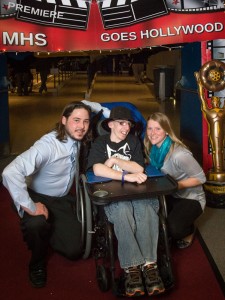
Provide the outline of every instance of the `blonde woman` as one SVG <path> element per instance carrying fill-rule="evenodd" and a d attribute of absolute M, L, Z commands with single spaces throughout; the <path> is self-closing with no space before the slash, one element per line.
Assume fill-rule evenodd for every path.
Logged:
<path fill-rule="evenodd" d="M 205 198 L 205 194 L 202 186 L 206 179 L 205 175 L 201 167 L 193 156 L 189 149 L 177 138 L 171 126 L 169 118 L 163 113 L 157 112 L 149 116 L 147 120 L 146 134 L 144 139 L 145 151 L 150 164 L 154 166 L 158 169 L 174 178 L 178 183 L 178 190 L 171 195 L 167 196 L 168 220 L 168 226 L 170 235 L 176 243 L 177 247 L 181 249 L 189 247 L 192 243 L 194 237 L 195 229 L 194 222 L 204 211 L 206 201 Z"/>

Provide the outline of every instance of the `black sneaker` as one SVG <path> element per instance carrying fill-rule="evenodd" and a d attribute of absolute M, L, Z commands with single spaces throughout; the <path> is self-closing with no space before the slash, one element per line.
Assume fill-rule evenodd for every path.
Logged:
<path fill-rule="evenodd" d="M 164 292 L 165 290 L 165 288 L 162 280 L 159 274 L 158 268 L 156 264 L 149 264 L 143 268 L 143 273 L 145 284 L 146 289 L 149 296 L 154 295 L 156 295 Z"/>
<path fill-rule="evenodd" d="M 44 287 L 46 284 L 47 278 L 47 274 L 46 267 L 42 265 L 38 265 L 35 267 L 33 267 L 29 269 L 29 278 L 31 283 L 33 287 L 40 288 Z"/>
<path fill-rule="evenodd" d="M 143 284 L 142 279 L 141 269 L 137 267 L 133 267 L 128 269 L 129 272 L 126 272 L 125 275 L 125 290 L 126 296 L 131 297 L 141 296 L 145 294 L 144 288 Z"/>

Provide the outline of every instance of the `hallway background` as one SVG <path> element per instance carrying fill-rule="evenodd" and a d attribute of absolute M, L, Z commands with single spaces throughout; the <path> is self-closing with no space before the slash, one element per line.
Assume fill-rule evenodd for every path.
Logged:
<path fill-rule="evenodd" d="M 10 134 L 10 148 L 11 152 L 9 156 L 1 157 L 1 170 L 16 155 L 24 151 L 29 147 L 42 135 L 53 128 L 63 108 L 68 102 L 76 100 L 83 100 L 85 96 L 87 85 L 87 74 L 76 72 L 73 77 L 67 79 L 58 91 L 51 89 L 52 82 L 48 81 L 49 91 L 40 95 L 35 87 L 30 95 L 25 97 L 19 97 L 15 94 L 9 94 Z M 136 105 L 145 118 L 154 111 L 161 111 L 167 114 L 170 118 L 175 126 L 177 135 L 180 136 L 180 104 L 179 99 L 175 95 L 164 101 L 156 98 L 154 90 L 154 83 L 149 80 L 140 85 L 135 85 L 133 76 L 128 74 L 110 75 L 98 73 L 93 84 L 89 100 L 100 103 L 105 102 L 129 102 Z M 200 241 L 207 254 L 209 261 L 223 293 L 225 290 L 224 282 L 225 278 L 225 259 L 224 255 L 225 243 L 225 234 L 224 227 L 225 211 L 222 209 L 218 209 L 207 207 L 205 212 L 199 219 L 197 223 L 201 238 Z M 196 145 L 190 141 L 186 141 L 194 153 Z M 179 53 L 174 59 L 174 63 L 179 57 Z M 9 248 L 9 252 L 15 250 Z M 187 280 L 191 273 L 187 274 Z M 191 298 L 195 300 L 202 298 Z M 214 298 L 203 298 L 210 300 Z M 177 74 L 180 74 L 178 69 Z"/>

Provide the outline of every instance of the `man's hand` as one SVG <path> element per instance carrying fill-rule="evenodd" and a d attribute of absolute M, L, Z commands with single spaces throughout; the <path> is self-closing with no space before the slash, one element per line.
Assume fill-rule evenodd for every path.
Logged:
<path fill-rule="evenodd" d="M 129 173 L 131 174 L 127 174 L 124 176 L 124 180 L 128 182 L 138 182 L 136 183 L 140 184 L 146 181 L 147 179 L 147 175 L 143 173 Z"/>
<path fill-rule="evenodd" d="M 44 204 L 39 202 L 37 202 L 36 204 L 35 202 L 36 210 L 34 215 L 36 216 L 39 215 L 44 215 L 47 220 L 48 218 L 48 210 Z"/>
<path fill-rule="evenodd" d="M 36 202 L 38 203 L 34 203 L 36 207 L 36 208 L 35 212 L 33 212 L 25 207 L 23 207 L 24 211 L 25 211 L 29 214 L 33 216 L 44 215 L 47 220 L 48 218 L 48 210 L 44 204 L 40 202 Z"/>

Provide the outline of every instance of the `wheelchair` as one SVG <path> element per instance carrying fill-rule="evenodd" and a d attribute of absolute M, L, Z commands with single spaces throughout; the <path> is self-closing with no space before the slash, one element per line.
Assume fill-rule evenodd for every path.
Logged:
<path fill-rule="evenodd" d="M 113 225 L 108 221 L 104 211 L 104 206 L 106 203 L 101 199 L 104 199 L 104 191 L 98 189 L 94 194 L 95 194 L 94 200 L 89 193 L 94 183 L 88 181 L 88 177 L 84 174 L 80 175 L 79 193 L 80 205 L 79 210 L 83 219 L 82 220 L 82 239 L 83 259 L 87 259 L 90 255 L 94 258 L 96 267 L 96 277 L 98 285 L 101 291 L 106 292 L 112 287 L 113 294 L 117 296 L 124 296 L 124 291 L 123 278 L 120 276 L 117 264 L 117 256 L 115 251 L 117 243 L 113 230 Z M 158 255 L 158 259 L 157 263 L 161 277 L 167 290 L 174 286 L 174 277 L 172 265 L 172 261 L 170 251 L 170 244 L 168 236 L 166 220 L 167 214 L 166 205 L 164 196 L 159 195 L 160 208 L 159 213 L 159 228 Z"/>
<path fill-rule="evenodd" d="M 118 265 L 118 261 L 116 251 L 117 242 L 113 230 L 113 225 L 108 221 L 104 211 L 104 206 L 106 203 L 104 200 L 105 195 L 103 191 L 98 188 L 94 192 L 92 189 L 95 184 L 101 184 L 111 180 L 109 179 L 95 176 L 89 173 L 81 173 L 80 175 L 77 194 L 77 210 L 79 215 L 79 219 L 82 225 L 82 235 L 81 239 L 82 249 L 82 258 L 86 259 L 92 256 L 95 262 L 96 270 L 96 278 L 99 289 L 104 292 L 108 291 L 111 287 L 115 296 L 125 296 L 124 283 L 124 279 L 121 275 L 121 270 Z M 166 222 L 167 214 L 166 204 L 164 194 L 158 195 L 160 204 L 159 217 L 159 228 L 158 255 L 158 262 L 157 262 L 160 274 L 165 286 L 166 290 L 171 289 L 174 285 L 174 277 L 172 265 L 172 261 L 170 251 L 170 244 L 167 231 L 167 226 Z M 176 183 L 170 178 L 175 188 L 177 187 Z M 159 174 L 155 174 L 157 179 Z"/>

